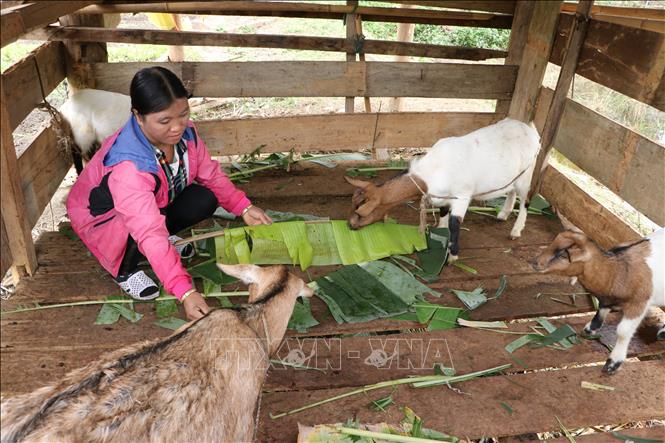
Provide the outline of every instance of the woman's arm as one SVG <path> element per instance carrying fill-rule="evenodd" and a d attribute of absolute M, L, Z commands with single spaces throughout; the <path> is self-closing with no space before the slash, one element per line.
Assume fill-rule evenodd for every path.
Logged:
<path fill-rule="evenodd" d="M 251 203 L 243 191 L 239 190 L 222 171 L 218 162 L 212 159 L 203 140 L 199 137 L 197 132 L 197 147 L 196 151 L 197 173 L 195 180 L 212 191 L 216 196 L 221 207 L 237 216 L 241 215 L 243 212 Z"/>

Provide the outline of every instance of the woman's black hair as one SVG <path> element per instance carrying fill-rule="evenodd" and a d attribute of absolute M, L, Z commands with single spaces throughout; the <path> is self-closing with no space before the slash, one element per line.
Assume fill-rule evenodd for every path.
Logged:
<path fill-rule="evenodd" d="M 189 92 L 185 88 L 181 80 L 171 71 L 165 68 L 157 66 L 142 69 L 135 74 L 132 80 L 130 88 L 131 105 L 140 115 L 144 115 L 161 111 L 167 108 L 177 99 L 190 97 Z"/>

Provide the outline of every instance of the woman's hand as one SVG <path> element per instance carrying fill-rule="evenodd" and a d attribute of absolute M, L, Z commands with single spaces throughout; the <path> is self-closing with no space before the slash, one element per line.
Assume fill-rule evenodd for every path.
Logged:
<path fill-rule="evenodd" d="M 209 312 L 209 308 L 202 295 L 197 292 L 192 292 L 183 302 L 183 307 L 184 305 L 186 315 L 189 320 L 195 320 L 200 318 L 204 315 Z"/>
<path fill-rule="evenodd" d="M 263 210 L 255 206 L 250 206 L 248 210 L 242 215 L 243 221 L 248 225 L 271 224 L 272 220 Z"/>

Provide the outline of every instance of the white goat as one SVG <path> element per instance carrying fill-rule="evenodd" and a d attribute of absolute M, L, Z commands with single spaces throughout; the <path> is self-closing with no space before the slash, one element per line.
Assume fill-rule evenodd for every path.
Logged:
<path fill-rule="evenodd" d="M 506 220 L 512 211 L 517 196 L 521 197 L 518 217 L 510 234 L 513 239 L 520 237 L 526 221 L 528 203 L 527 198 L 536 157 L 540 147 L 539 135 L 534 127 L 513 119 L 504 119 L 498 123 L 482 128 L 460 137 L 441 138 L 423 157 L 412 160 L 408 173 L 398 176 L 379 186 L 360 180 L 346 178 L 348 182 L 357 187 L 353 197 L 354 212 L 349 219 L 350 228 L 356 229 L 382 219 L 392 207 L 425 194 L 431 199 L 433 205 L 441 208 L 441 227 L 450 224 L 451 235 L 450 260 L 455 260 L 459 251 L 459 229 L 471 200 L 488 200 L 507 194 L 507 198 L 498 216 L 502 220 Z M 453 216 L 448 224 L 448 211 Z"/>
<path fill-rule="evenodd" d="M 269 364 L 269 356 L 274 355 L 280 346 L 298 296 L 311 297 L 313 291 L 283 266 L 263 268 L 254 265 L 220 266 L 224 272 L 237 277 L 249 284 L 249 306 L 238 312 L 227 310 L 214 310 L 201 319 L 191 323 L 167 338 L 133 345 L 104 356 L 85 367 L 74 371 L 55 383 L 31 393 L 9 399 L 1 404 L 1 443 L 20 442 L 160 442 L 171 441 L 194 442 L 245 442 L 253 439 L 259 397 Z"/>
<path fill-rule="evenodd" d="M 86 160 L 90 159 L 103 140 L 111 135 L 125 124 L 131 115 L 131 100 L 129 96 L 107 91 L 92 89 L 77 89 L 70 87 L 68 99 L 59 110 L 63 117 L 70 126 L 74 140 L 81 157 Z M 76 164 L 78 173 L 82 165 Z"/>
<path fill-rule="evenodd" d="M 664 260 L 665 248 L 665 229 L 661 228 L 648 237 L 639 241 L 616 246 L 608 251 L 604 251 L 582 233 L 567 231 L 558 235 L 549 247 L 538 256 L 533 264 L 535 269 L 541 272 L 577 277 L 581 284 L 598 298 L 600 306 L 594 318 L 585 326 L 584 331 L 589 334 L 595 334 L 600 328 L 610 310 L 619 310 L 623 312 L 623 317 L 617 328 L 617 341 L 603 369 L 607 373 L 614 373 L 626 358 L 628 346 L 631 339 L 650 307 L 655 306 L 665 306 L 665 264 Z M 665 339 L 665 324 L 658 331 L 657 339 Z"/>

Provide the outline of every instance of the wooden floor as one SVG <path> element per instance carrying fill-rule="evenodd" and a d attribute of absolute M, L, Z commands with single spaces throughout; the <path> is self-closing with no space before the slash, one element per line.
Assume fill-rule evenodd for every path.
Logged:
<path fill-rule="evenodd" d="M 399 422 L 403 414 L 397 406 L 408 406 L 423 418 L 424 426 L 461 437 L 499 436 L 508 441 L 525 441 L 536 432 L 560 430 L 557 416 L 567 429 L 665 418 L 665 343 L 655 341 L 656 326 L 646 322 L 630 345 L 631 360 L 614 376 L 602 376 L 599 365 L 609 354 L 603 343 L 614 344 L 616 316 L 611 316 L 602 331 L 602 341 L 586 341 L 566 351 L 522 348 L 511 357 L 503 347 L 518 336 L 465 328 L 424 333 L 418 323 L 390 320 L 338 325 L 318 298 L 312 301 L 313 314 L 321 324 L 300 335 L 291 330 L 279 353 L 283 359 L 294 349 L 302 350 L 310 366 L 327 368 L 326 372 L 277 367 L 270 371 L 261 403 L 259 441 L 295 441 L 299 424 L 338 423 L 353 417 L 363 422 Z M 473 320 L 505 320 L 555 317 L 553 324 L 568 323 L 580 332 L 593 308 L 588 296 L 577 296 L 573 304 L 567 293 L 584 291 L 563 278 L 535 274 L 527 262 L 562 229 L 558 221 L 530 215 L 522 238 L 512 242 L 508 237 L 514 218 L 504 223 L 480 215 L 468 214 L 461 236 L 461 259 L 479 272 L 473 275 L 453 267 L 445 268 L 438 281 L 430 285 L 444 294 L 429 301 L 448 306 L 462 306 L 448 289 L 472 289 L 481 285 L 491 293 L 498 287 L 500 275 L 507 275 L 508 286 L 503 296 L 471 312 Z M 151 304 L 136 307 L 145 316 L 136 325 L 122 320 L 111 326 L 93 325 L 100 306 L 85 306 L 3 315 L 1 322 L 1 389 L 3 396 L 29 391 L 50 382 L 104 353 L 135 341 L 167 336 L 169 331 L 154 325 L 155 317 Z M 39 269 L 35 276 L 23 280 L 10 300 L 1 302 L 3 312 L 20 306 L 100 299 L 121 292 L 81 244 L 56 232 L 48 232 L 37 241 Z M 314 214 L 342 220 L 349 214 L 351 187 L 342 180 L 343 168 L 304 167 L 291 172 L 267 172 L 242 186 L 257 205 L 270 209 Z M 372 411 L 366 404 L 390 393 L 390 389 L 368 393 L 275 420 L 268 417 L 360 386 L 401 377 L 433 374 L 433 363 L 440 362 L 462 374 L 508 363 L 513 365 L 505 374 L 477 379 L 457 385 L 458 391 L 443 386 L 417 390 L 403 385 L 392 394 L 396 405 L 383 412 Z M 391 215 L 402 222 L 416 224 L 419 215 L 407 206 Z M 615 387 L 611 393 L 580 388 L 582 380 Z M 663 427 L 633 431 L 637 437 L 663 438 Z M 378 349 L 393 357 L 382 367 L 370 364 Z M 531 332 L 533 319 L 511 324 L 511 331 Z M 331 271 L 332 267 L 309 270 L 311 278 Z"/>

